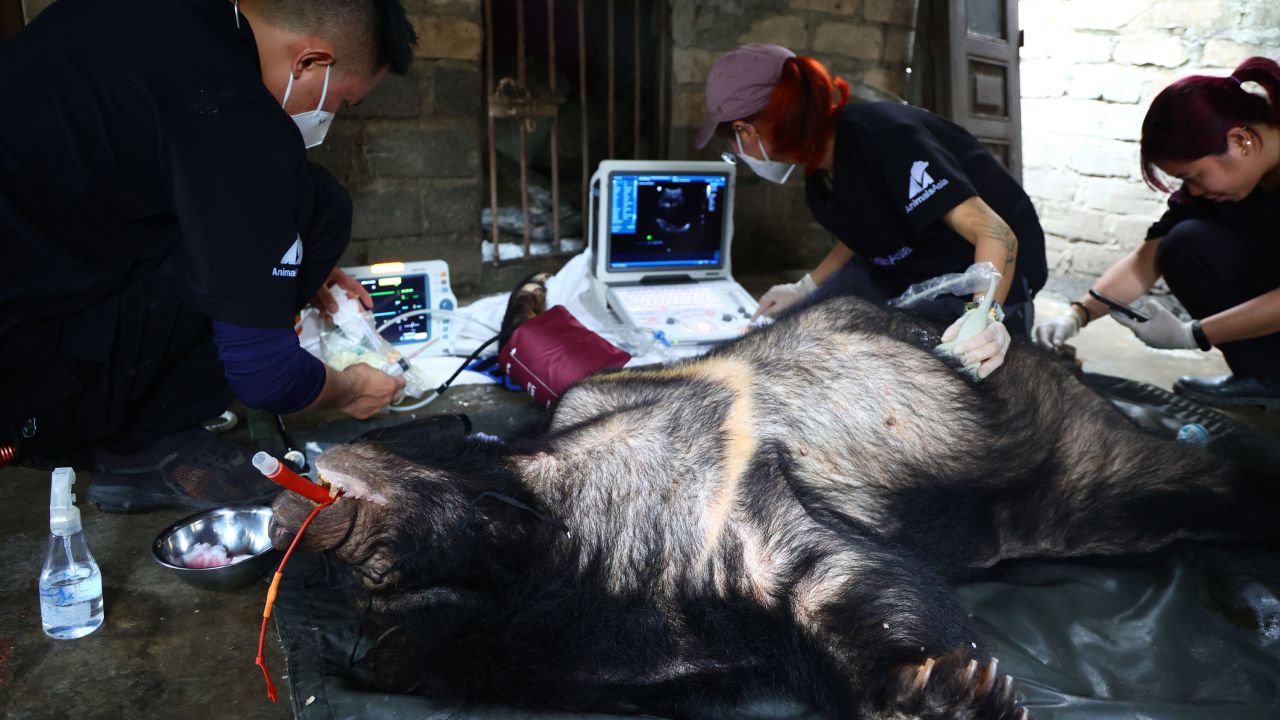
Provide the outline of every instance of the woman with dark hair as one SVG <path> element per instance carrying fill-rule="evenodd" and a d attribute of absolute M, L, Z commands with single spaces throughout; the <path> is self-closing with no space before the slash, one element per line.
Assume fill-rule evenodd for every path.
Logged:
<path fill-rule="evenodd" d="M 841 240 L 822 262 L 799 281 L 771 288 L 761 299 L 758 314 L 777 315 L 802 300 L 812 301 L 839 294 L 856 294 L 882 303 L 899 295 L 912 284 L 944 274 L 962 272 L 974 263 L 989 262 L 1002 274 L 995 299 L 1004 309 L 986 330 L 956 349 L 965 365 L 978 364 L 978 377 L 985 377 L 1002 364 L 1011 332 L 1026 336 L 1034 322 L 1031 299 L 1047 278 L 1043 234 L 1029 198 L 989 151 L 964 129 L 923 109 L 896 103 L 848 103 L 849 85 L 841 78 L 832 78 L 822 64 L 775 45 L 754 44 L 740 47 L 716 60 L 705 84 L 709 118 L 697 137 L 698 148 L 706 145 L 714 133 L 726 141 L 738 158 L 764 179 L 783 184 L 796 164 L 804 166 L 807 203 L 816 220 Z M 921 314 L 950 322 L 965 314 L 965 298 L 945 297 L 915 307 Z M 958 320 L 943 338 L 950 339 L 958 328 Z"/>
<path fill-rule="evenodd" d="M 1182 377 L 1173 387 L 1180 394 L 1211 405 L 1260 405 L 1280 411 L 1280 242 L 1280 65 L 1269 59 L 1255 56 L 1240 64 L 1229 77 L 1191 76 L 1171 84 L 1155 98 L 1144 120 L 1140 147 L 1143 176 L 1152 187 L 1168 193 L 1167 176 L 1181 180 L 1181 187 L 1171 195 L 1166 213 L 1148 229 L 1146 242 L 1102 274 L 1093 289 L 1126 303 L 1142 297 L 1161 276 L 1193 319 L 1185 322 L 1157 303 L 1141 300 L 1138 309 L 1151 317 L 1143 323 L 1113 312 L 1113 316 L 1150 347 L 1207 350 L 1216 345 L 1222 351 L 1233 374 L 1215 378 Z M 1035 329 L 1036 342 L 1054 349 L 1110 308 L 1086 294 L 1072 303 L 1071 311 Z M 1256 83 L 1266 94 L 1251 93 L 1245 83 Z"/>

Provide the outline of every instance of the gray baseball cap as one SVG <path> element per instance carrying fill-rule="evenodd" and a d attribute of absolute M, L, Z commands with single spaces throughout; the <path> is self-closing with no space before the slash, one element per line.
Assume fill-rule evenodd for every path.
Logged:
<path fill-rule="evenodd" d="M 705 93 L 708 119 L 696 136 L 696 147 L 702 148 L 709 142 L 719 123 L 749 117 L 764 109 L 781 74 L 785 61 L 796 55 L 790 49 L 771 44 L 746 44 L 720 56 L 713 65 L 706 81 Z"/>

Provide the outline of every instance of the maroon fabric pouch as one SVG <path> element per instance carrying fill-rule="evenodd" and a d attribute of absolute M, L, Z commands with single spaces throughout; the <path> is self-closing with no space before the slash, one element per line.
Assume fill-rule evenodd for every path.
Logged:
<path fill-rule="evenodd" d="M 500 351 L 499 366 L 512 383 L 524 388 L 535 401 L 549 406 L 573 383 L 597 371 L 621 368 L 631 359 L 630 354 L 618 348 L 577 321 L 564 306 L 555 306 L 520 325 Z"/>

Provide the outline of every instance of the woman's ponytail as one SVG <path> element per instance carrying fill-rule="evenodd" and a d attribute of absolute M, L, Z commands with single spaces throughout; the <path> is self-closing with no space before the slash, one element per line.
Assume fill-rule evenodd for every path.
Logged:
<path fill-rule="evenodd" d="M 1269 123 L 1280 127 L 1280 64 L 1273 60 L 1263 57 L 1252 57 L 1241 63 L 1233 72 L 1231 77 L 1238 83 L 1252 82 L 1257 84 L 1263 88 L 1267 95 L 1269 107 Z"/>
<path fill-rule="evenodd" d="M 761 118 L 771 129 L 770 139 L 773 151 L 796 156 L 811 172 L 821 163 L 829 140 L 835 131 L 839 113 L 848 102 L 850 89 L 846 81 L 839 77 L 833 78 L 819 61 L 809 57 L 793 57 L 787 59 Z"/>

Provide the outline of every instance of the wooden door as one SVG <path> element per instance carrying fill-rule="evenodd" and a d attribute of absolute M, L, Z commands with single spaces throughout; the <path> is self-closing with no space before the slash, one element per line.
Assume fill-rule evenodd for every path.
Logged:
<path fill-rule="evenodd" d="M 963 126 L 983 143 L 1021 183 L 1020 87 L 1018 65 L 1018 50 L 1022 40 L 1017 21 L 1017 0 L 923 0 L 920 20 L 927 37 L 922 69 L 930 75 L 923 80 L 922 104 Z"/>

